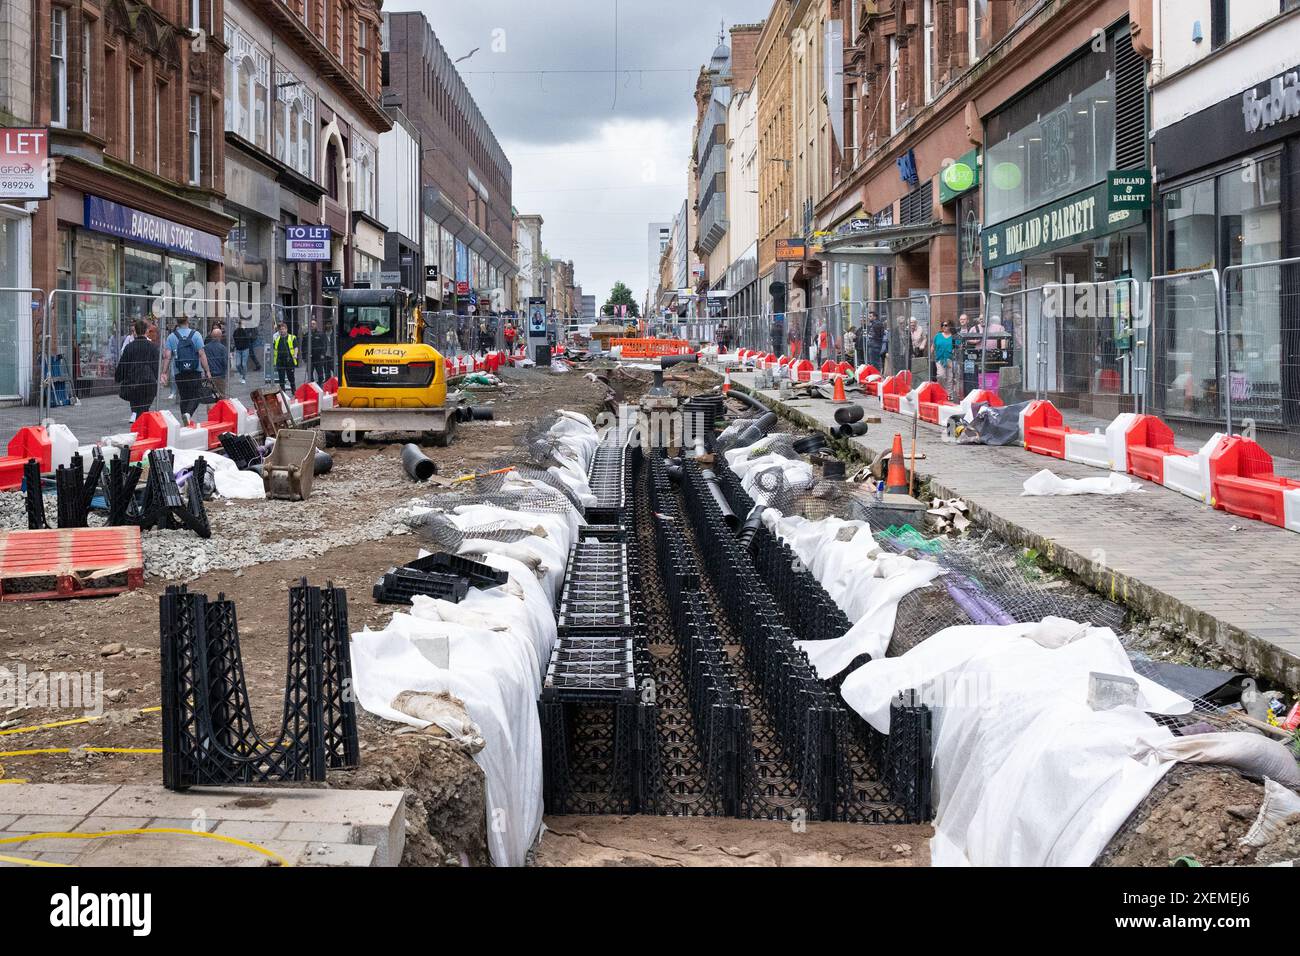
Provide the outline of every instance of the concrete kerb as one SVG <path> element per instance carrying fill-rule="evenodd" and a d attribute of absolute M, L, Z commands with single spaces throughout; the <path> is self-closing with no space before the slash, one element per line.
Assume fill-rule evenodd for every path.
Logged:
<path fill-rule="evenodd" d="M 1013 546 L 1035 549 L 1046 564 L 1065 571 L 1099 593 L 1150 618 L 1177 624 L 1196 642 L 1226 658 L 1232 665 L 1293 688 L 1300 687 L 1300 657 L 1269 641 L 1195 607 L 1132 574 L 1109 567 L 1003 515 L 922 470 L 924 459 L 917 462 L 917 486 L 928 488 L 930 497 L 946 498 L 961 497 L 969 507 L 969 517 L 978 525 L 992 530 Z M 841 439 L 834 436 L 828 424 L 756 389 L 733 374 L 733 388 L 750 395 L 799 426 L 825 434 L 837 451 L 865 461 L 874 460 L 882 449 L 876 449 L 863 438 Z M 922 421 L 921 428 L 931 435 L 939 435 L 940 429 Z M 881 434 L 892 438 L 893 431 L 887 427 Z"/>

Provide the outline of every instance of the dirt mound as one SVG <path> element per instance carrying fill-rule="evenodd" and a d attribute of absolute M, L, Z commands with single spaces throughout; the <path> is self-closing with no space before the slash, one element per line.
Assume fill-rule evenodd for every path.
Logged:
<path fill-rule="evenodd" d="M 1188 856 L 1207 866 L 1248 865 L 1256 862 L 1257 849 L 1238 844 L 1256 818 L 1263 798 L 1263 786 L 1223 767 L 1183 764 L 1174 767 L 1133 812 L 1095 863 L 1099 866 L 1166 866 L 1178 857 Z"/>
<path fill-rule="evenodd" d="M 405 790 L 406 838 L 402 866 L 489 866 L 486 824 L 486 794 L 483 773 L 470 757 L 448 741 L 424 734 L 387 735 L 364 751 L 362 767 L 356 771 L 331 775 L 330 784 L 337 789 Z"/>

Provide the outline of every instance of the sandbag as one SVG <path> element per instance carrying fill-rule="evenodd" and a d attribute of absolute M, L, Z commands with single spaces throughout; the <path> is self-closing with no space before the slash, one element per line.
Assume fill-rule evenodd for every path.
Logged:
<path fill-rule="evenodd" d="M 1288 827 L 1300 821 L 1300 795 L 1271 779 L 1264 780 L 1264 797 L 1258 816 L 1250 829 L 1240 842 L 1245 846 L 1262 847 L 1272 842 Z"/>
<path fill-rule="evenodd" d="M 1300 788 L 1300 769 L 1287 747 L 1278 741 L 1251 732 L 1225 732 L 1221 733 L 1198 734 L 1176 738 L 1155 749 L 1154 754 L 1158 759 L 1201 764 L 1215 764 L 1230 767 L 1253 779 L 1269 778 L 1289 788 Z M 1151 752 L 1144 751 L 1134 755 L 1144 760 Z"/>

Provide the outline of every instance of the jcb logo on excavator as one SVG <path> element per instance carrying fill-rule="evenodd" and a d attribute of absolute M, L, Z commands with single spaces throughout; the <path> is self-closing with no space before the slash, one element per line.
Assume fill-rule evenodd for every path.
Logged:
<path fill-rule="evenodd" d="M 400 367 L 394 366 L 374 366 L 373 371 L 375 375 L 385 375 L 396 376 L 400 374 Z"/>

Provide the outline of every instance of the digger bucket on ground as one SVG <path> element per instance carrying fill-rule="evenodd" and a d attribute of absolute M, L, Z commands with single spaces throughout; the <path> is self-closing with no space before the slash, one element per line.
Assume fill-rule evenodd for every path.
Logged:
<path fill-rule="evenodd" d="M 314 461 L 317 448 L 317 431 L 281 428 L 277 434 L 271 455 L 263 464 L 262 471 L 266 496 L 270 499 L 289 500 L 306 500 L 311 494 L 314 472 Z"/>

